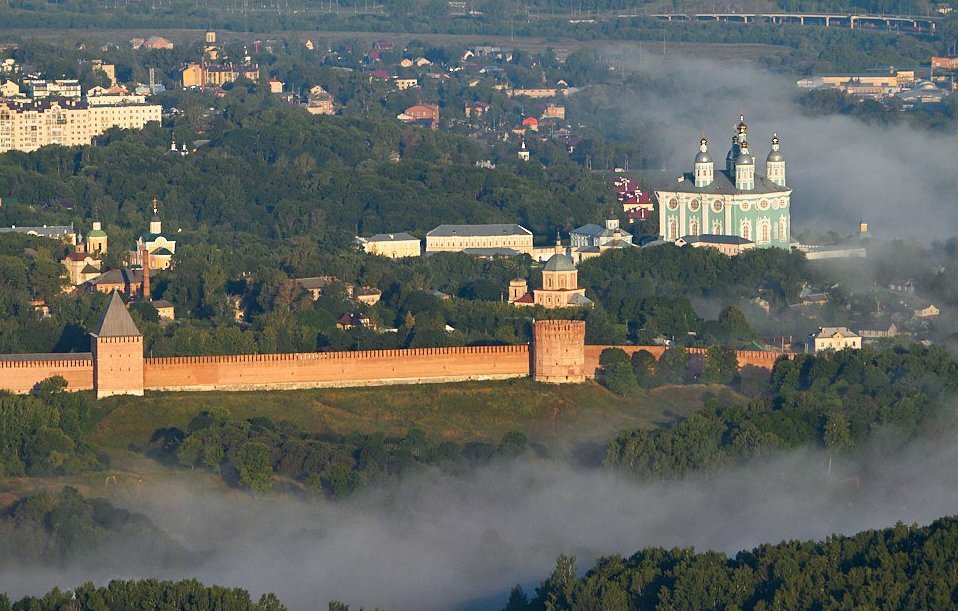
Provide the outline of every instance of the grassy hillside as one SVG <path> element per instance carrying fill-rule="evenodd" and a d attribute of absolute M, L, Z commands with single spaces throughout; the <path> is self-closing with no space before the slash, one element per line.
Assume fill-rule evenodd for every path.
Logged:
<path fill-rule="evenodd" d="M 185 428 L 193 417 L 206 410 L 225 408 L 236 418 L 267 416 L 275 420 L 291 420 L 306 431 L 343 433 L 383 431 L 387 434 L 401 434 L 416 426 L 428 433 L 457 441 L 498 441 L 506 431 L 520 430 L 534 441 L 605 441 L 622 428 L 652 427 L 682 417 L 701 407 L 708 398 L 716 395 L 734 401 L 736 396 L 727 387 L 694 386 L 670 387 L 620 398 L 595 383 L 564 386 L 546 385 L 523 379 L 510 381 L 340 389 L 319 389 L 292 391 L 173 393 L 152 392 L 143 397 L 116 397 L 104 401 L 108 413 L 99 421 L 89 441 L 110 450 L 146 445 L 155 431 L 165 427 Z"/>

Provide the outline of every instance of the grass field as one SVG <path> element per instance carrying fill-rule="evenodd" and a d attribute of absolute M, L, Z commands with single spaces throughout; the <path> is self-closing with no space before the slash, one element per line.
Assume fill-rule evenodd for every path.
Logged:
<path fill-rule="evenodd" d="M 579 460 L 594 464 L 602 459 L 606 443 L 619 429 L 664 426 L 693 412 L 712 396 L 732 403 L 746 400 L 725 386 L 688 385 L 662 388 L 621 398 L 592 382 L 579 385 L 544 385 L 526 378 L 508 381 L 289 391 L 171 393 L 151 392 L 143 397 L 113 397 L 96 403 L 103 414 L 87 440 L 109 453 L 112 465 L 102 472 L 87 472 L 69 476 L 8 478 L 0 481 L 0 508 L 23 496 L 45 490 L 55 491 L 71 485 L 86 495 L 133 500 L 142 490 L 163 482 L 184 486 L 195 486 L 225 494 L 242 494 L 208 471 L 171 469 L 130 447 L 145 448 L 156 429 L 171 427 L 185 428 L 195 415 L 214 408 L 225 408 L 236 418 L 266 416 L 276 420 L 290 420 L 306 431 L 346 433 L 383 431 L 388 434 L 403 434 L 413 427 L 456 441 L 498 441 L 506 432 L 517 430 L 550 451 L 568 452 Z"/>
<path fill-rule="evenodd" d="M 401 434 L 416 426 L 430 434 L 458 441 L 498 441 L 504 433 L 518 429 L 534 441 L 604 441 L 622 428 L 650 427 L 671 422 L 700 408 L 709 397 L 717 396 L 734 402 L 742 399 L 727 387 L 698 385 L 662 388 L 628 397 L 618 397 L 595 383 L 556 386 L 521 380 L 364 388 L 285 391 L 172 393 L 152 392 L 143 397 L 115 397 L 104 401 L 107 412 L 90 436 L 90 442 L 108 449 L 126 449 L 132 444 L 144 447 L 157 429 L 168 427 L 185 428 L 193 417 L 206 410 L 225 407 L 234 418 L 266 416 L 278 421 L 290 420 L 306 431 L 346 433 L 383 431 L 388 434 Z"/>

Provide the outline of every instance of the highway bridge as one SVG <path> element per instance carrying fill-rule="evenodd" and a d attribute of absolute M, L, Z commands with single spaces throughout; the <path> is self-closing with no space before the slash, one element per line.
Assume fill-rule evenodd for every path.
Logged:
<path fill-rule="evenodd" d="M 759 23 L 812 25 L 828 27 L 842 27 L 854 29 L 876 29 L 934 35 L 936 31 L 936 17 L 897 15 L 811 13 L 789 12 L 787 13 L 732 13 L 656 14 L 651 16 L 668 21 L 697 21 L 701 22 L 718 21 L 744 23 Z M 622 14 L 617 17 L 626 18 L 638 16 Z"/>

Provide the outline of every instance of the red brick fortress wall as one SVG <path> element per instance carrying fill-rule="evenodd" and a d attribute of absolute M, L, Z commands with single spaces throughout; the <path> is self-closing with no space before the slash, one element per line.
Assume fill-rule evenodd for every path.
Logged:
<path fill-rule="evenodd" d="M 602 350 L 609 348 L 620 348 L 630 356 L 634 353 L 643 350 L 650 352 L 658 361 L 667 350 L 665 346 L 654 345 L 650 346 L 632 346 L 626 345 L 618 346 L 586 345 L 585 350 L 585 371 L 588 378 L 595 378 L 596 372 L 600 369 L 599 360 Z M 756 351 L 736 351 L 739 368 L 743 368 L 748 366 L 771 370 L 777 359 L 783 353 Z M 691 356 L 704 357 L 708 349 L 703 348 L 686 348 L 687 353 Z M 794 354 L 787 354 L 787 358 L 794 358 Z"/>
<path fill-rule="evenodd" d="M 91 390 L 93 386 L 93 361 L 90 357 L 65 360 L 46 360 L 40 359 L 28 361 L 0 361 L 0 389 L 16 393 L 28 393 L 34 390 L 42 380 L 55 376 L 60 376 L 67 380 L 69 390 Z"/>
<path fill-rule="evenodd" d="M 530 374 L 529 345 L 514 346 L 489 346 L 370 351 L 194 357 L 148 358 L 144 360 L 144 387 L 149 390 L 240 390 L 354 386 L 498 379 L 525 377 Z"/>

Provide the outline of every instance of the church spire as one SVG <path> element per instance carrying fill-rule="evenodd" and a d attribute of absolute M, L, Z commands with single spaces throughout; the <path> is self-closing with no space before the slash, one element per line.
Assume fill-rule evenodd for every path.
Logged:
<path fill-rule="evenodd" d="M 706 187 L 712 183 L 714 179 L 714 163 L 712 158 L 708 151 L 708 144 L 707 139 L 703 136 L 700 141 L 699 153 L 696 156 L 694 166 L 694 178 L 695 186 L 701 188 Z"/>
<path fill-rule="evenodd" d="M 774 183 L 782 187 L 786 186 L 785 177 L 785 159 L 780 150 L 780 145 L 777 133 L 774 133 L 771 142 L 771 150 L 766 160 L 766 174 L 768 179 Z"/>
<path fill-rule="evenodd" d="M 151 218 L 149 229 L 149 233 L 156 235 L 162 234 L 162 226 L 161 221 L 158 215 L 158 199 L 154 196 L 152 203 L 152 210 L 153 214 Z"/>

